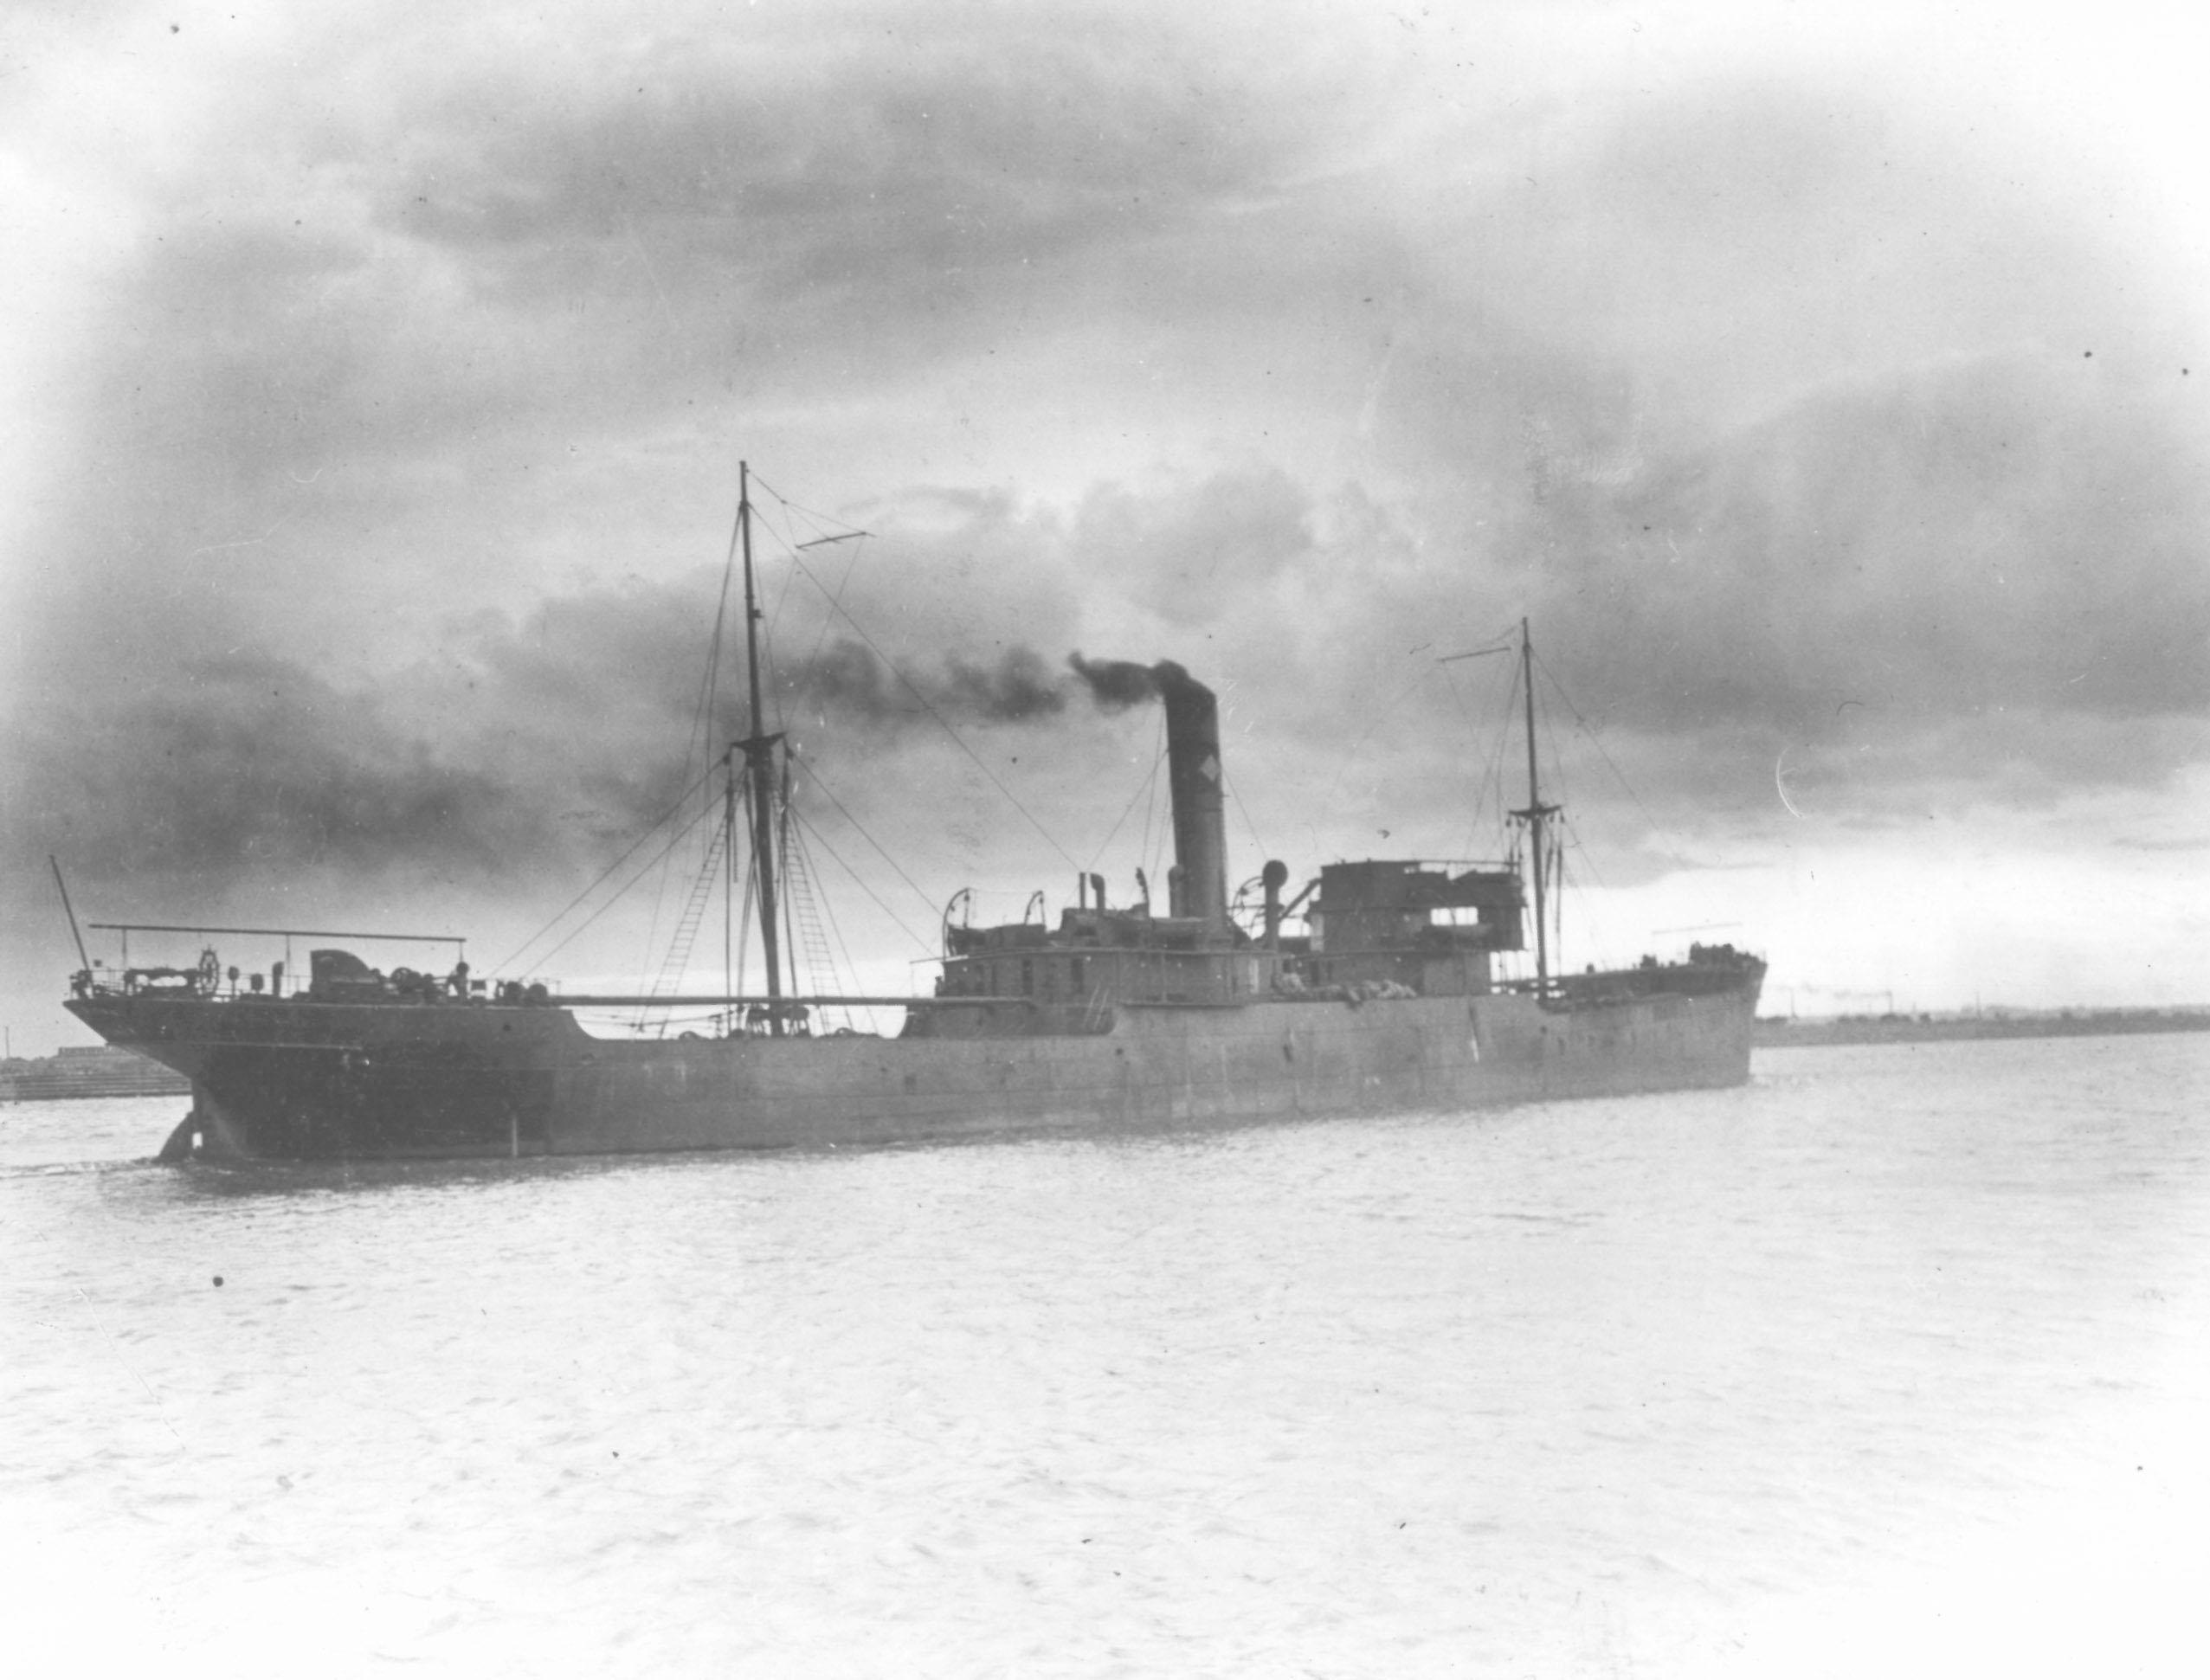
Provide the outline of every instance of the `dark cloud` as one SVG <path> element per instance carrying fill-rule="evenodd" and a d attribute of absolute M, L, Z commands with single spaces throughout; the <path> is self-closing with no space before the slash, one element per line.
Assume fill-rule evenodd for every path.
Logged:
<path fill-rule="evenodd" d="M 1288 67 L 1227 70 L 1175 29 L 1131 30 L 1124 19 L 951 10 L 917 33 L 861 8 L 796 22 L 709 10 L 622 36 L 606 59 L 429 49 L 408 29 L 352 40 L 342 89 L 303 106 L 289 83 L 241 82 L 227 119 L 205 125 L 144 204 L 145 233 L 108 286 L 56 426 L 71 434 L 70 465 L 49 499 L 32 663 L 65 669 L 86 654 L 157 655 L 183 619 L 200 642 L 358 640 L 332 590 L 387 611 L 411 589 L 508 605 L 531 579 L 524 560 L 602 570 L 664 540 L 652 512 L 695 495 L 702 412 L 881 401 L 925 367 L 1010 336 L 1049 344 L 1086 322 L 1094 287 L 1212 234 L 1227 206 L 1264 200 L 1319 163 L 1350 110 L 1279 97 Z M 158 601 L 158 625 L 127 608 Z"/>
<path fill-rule="evenodd" d="M 854 34 L 833 57 L 748 19 L 743 35 L 706 42 L 671 38 L 635 57 L 630 78 L 608 78 L 578 99 L 570 86 L 515 76 L 490 95 L 476 74 L 404 98 L 396 115 L 412 164 L 375 206 L 385 226 L 464 251 L 504 288 L 559 290 L 609 255 L 673 264 L 682 289 L 733 303 L 851 309 L 868 297 L 957 286 L 984 270 L 1046 261 L 1156 230 L 1195 206 L 1272 188 L 1285 170 L 1321 151 L 1330 124 L 1275 106 L 1245 72 L 1206 66 L 1179 50 L 1171 35 L 1147 39 L 1078 16 L 996 13 L 985 19 L 948 16 L 925 33 Z M 750 75 L 765 55 L 796 50 L 799 74 Z"/>
<path fill-rule="evenodd" d="M 1766 422 L 1645 466 L 1620 485 L 1584 476 L 1561 487 L 1544 511 L 1549 634 L 1565 668 L 1605 713 L 1658 731 L 1760 723 L 1801 739 L 1833 737 L 1853 705 L 1935 725 L 2016 707 L 2110 720 L 2210 711 L 2209 456 L 2187 411 L 2137 376 L 2100 372 L 2078 357 L 1971 361 L 1816 392 Z"/>
<path fill-rule="evenodd" d="M 233 879 L 287 878 L 305 870 L 383 868 L 402 855 L 419 866 L 488 877 L 543 849 L 543 814 L 525 788 L 494 766 L 461 763 L 394 722 L 378 697 L 341 692 L 293 663 L 262 654 L 189 662 L 171 678 L 79 697 L 65 712 L 35 718 L 8 804 L 10 855 L 58 850 L 87 885 L 193 882 L 196 891 Z"/>
<path fill-rule="evenodd" d="M 61 849 L 88 885 L 157 879 L 201 895 L 308 871 L 406 868 L 519 887 L 617 850 L 664 814 L 699 766 L 684 754 L 699 738 L 713 580 L 703 575 L 681 586 L 601 591 L 550 602 L 519 625 L 479 619 L 444 663 L 391 669 L 377 680 L 348 686 L 266 652 L 184 661 L 158 679 L 85 688 L 33 709 L 6 802 L 10 856 Z M 845 759 L 871 757 L 913 726 L 969 728 L 1047 722 L 1066 706 L 1067 684 L 1031 648 L 1005 648 L 991 660 L 950 655 L 906 671 L 847 638 L 772 663 L 768 724 L 832 732 Z M 722 672 L 709 743 L 713 756 L 744 730 L 742 665 L 733 659 Z"/>
<path fill-rule="evenodd" d="M 1216 473 L 1187 483 L 1138 489 L 1120 484 L 1101 486 L 1083 500 L 1074 529 L 1071 563 L 1085 576 L 1109 582 L 1179 632 L 1267 610 L 1275 592 L 1291 586 L 1314 554 L 1311 493 L 1280 470 L 1248 468 Z"/>
<path fill-rule="evenodd" d="M 1349 493 L 1324 502 L 1279 476 L 1231 471 L 1147 495 L 1124 486 L 1100 492 L 1055 531 L 999 500 L 961 504 L 947 553 L 1026 552 L 1028 569 L 1049 576 L 1085 554 L 1126 557 L 1091 579 L 1165 645 L 1205 625 L 1189 662 L 1231 695 L 1247 731 L 1234 747 L 1238 787 L 1298 786 L 1292 760 L 1358 756 L 1394 776 L 1408 818 L 1436 800 L 1463 737 L 1462 696 L 1419 672 L 1497 625 L 1530 588 L 1543 666 L 1653 806 L 1768 809 L 1782 787 L 1803 810 L 1872 814 L 1959 789 L 1979 799 L 2039 804 L 2064 788 L 2168 775 L 2188 760 L 2189 731 L 2172 722 L 2210 712 L 2210 583 L 2196 557 L 2210 520 L 2183 430 L 2151 402 L 2073 370 L 1975 363 L 1817 394 L 1757 426 L 1619 470 L 1564 449 L 1517 519 L 1545 563 L 1437 570 L 1412 563 L 1413 539 Z M 443 654 L 370 673 L 321 673 L 262 650 L 194 659 L 36 707 L 10 809 L 18 853 L 67 844 L 93 878 L 152 872 L 220 879 L 290 867 L 372 867 L 397 857 L 485 879 L 567 867 L 657 816 L 685 782 L 684 743 L 696 740 L 718 576 L 703 570 L 667 585 L 635 582 L 551 597 L 519 621 L 490 614 L 454 626 Z M 770 672 L 770 724 L 834 737 L 844 759 L 871 760 L 917 728 L 1041 723 L 1065 711 L 1068 682 L 1033 647 L 919 635 L 895 664 L 819 615 L 784 626 Z M 1157 666 L 1073 656 L 1071 673 L 1109 711 L 1151 696 Z M 741 664 L 730 653 L 706 739 L 719 745 L 744 731 Z M 905 570 L 879 584 L 878 634 L 914 628 Z"/>

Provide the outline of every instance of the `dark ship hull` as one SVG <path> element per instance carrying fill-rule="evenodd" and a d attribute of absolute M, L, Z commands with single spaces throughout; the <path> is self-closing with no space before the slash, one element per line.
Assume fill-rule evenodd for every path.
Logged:
<path fill-rule="evenodd" d="M 1239 1004 L 1123 1004 L 1082 1033 L 881 1038 L 858 1036 L 634 1040 L 594 1039 L 561 1007 L 96 997 L 68 1006 L 110 1041 L 129 1046 L 191 1078 L 195 1152 L 215 1158 L 467 1157 L 866 1145 L 1019 1133 L 1131 1133 L 1298 1117 L 1456 1110 L 1519 1102 L 1733 1085 L 1746 1080 L 1761 965 L 1643 969 L 1576 982 L 1616 978 L 1630 994 L 1543 1001 L 1512 991 L 1479 996 L 1255 999 Z"/>

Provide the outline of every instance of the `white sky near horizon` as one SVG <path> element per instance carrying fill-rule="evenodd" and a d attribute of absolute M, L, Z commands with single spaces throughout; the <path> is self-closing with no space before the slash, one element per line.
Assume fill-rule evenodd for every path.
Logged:
<path fill-rule="evenodd" d="M 1577 830 L 1569 963 L 1723 937 L 1769 955 L 1769 1008 L 2210 1002 L 2210 142 L 2194 80 L 2210 27 L 2176 5 L 1829 9 L 1793 6 L 1011 7 L 846 4 L 650 8 L 16 7 L 0 28 L 0 1007 L 19 1051 L 82 1038 L 57 1006 L 74 956 L 45 862 L 61 855 L 84 917 L 468 930 L 486 963 L 519 944 L 677 788 L 741 457 L 791 500 L 876 535 L 810 561 L 1035 821 L 931 731 L 768 541 L 782 713 L 828 787 L 915 881 L 870 880 L 920 930 L 957 887 L 1071 897 L 1070 859 L 1131 890 L 1132 829 L 1092 856 L 1148 771 L 1156 721 L 1019 701 L 1069 654 L 1180 660 L 1225 697 L 1233 868 L 1462 848 L 1489 739 L 1467 724 L 1473 676 L 1432 664 L 1530 615 L 1546 663 L 1603 750 L 1553 707 Z M 903 985 L 914 942 L 848 888 L 838 912 L 869 985 Z M 564 952 L 577 975 L 646 972 L 650 898 Z M 823 840 L 855 862 L 872 855 L 838 810 L 814 808 Z"/>

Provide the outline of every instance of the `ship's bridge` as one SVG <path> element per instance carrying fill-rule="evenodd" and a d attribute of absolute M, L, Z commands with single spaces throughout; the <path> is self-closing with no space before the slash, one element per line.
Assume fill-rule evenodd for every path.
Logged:
<path fill-rule="evenodd" d="M 1305 912 L 1311 936 L 1307 978 L 1318 987 L 1391 982 L 1427 995 L 1479 994 L 1492 989 L 1492 953 L 1524 949 L 1524 900 L 1518 871 L 1507 865 L 1433 863 L 1416 860 L 1364 860 L 1327 865 L 1322 869 L 1318 899 Z"/>

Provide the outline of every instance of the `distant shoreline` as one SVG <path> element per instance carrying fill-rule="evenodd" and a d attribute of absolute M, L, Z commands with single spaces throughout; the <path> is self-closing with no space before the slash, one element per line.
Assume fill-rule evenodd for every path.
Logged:
<path fill-rule="evenodd" d="M 189 1094 L 191 1084 L 183 1074 L 131 1051 L 102 1046 L 64 1048 L 48 1058 L 0 1060 L 0 1103 Z"/>
<path fill-rule="evenodd" d="M 2210 1031 L 2210 1008 L 2083 1009 L 1977 1016 L 1849 1016 L 1809 1020 L 1762 1016 L 1755 1022 L 1753 1043 L 1759 1047 L 1852 1045 L 2003 1039 L 2071 1037 Z"/>

